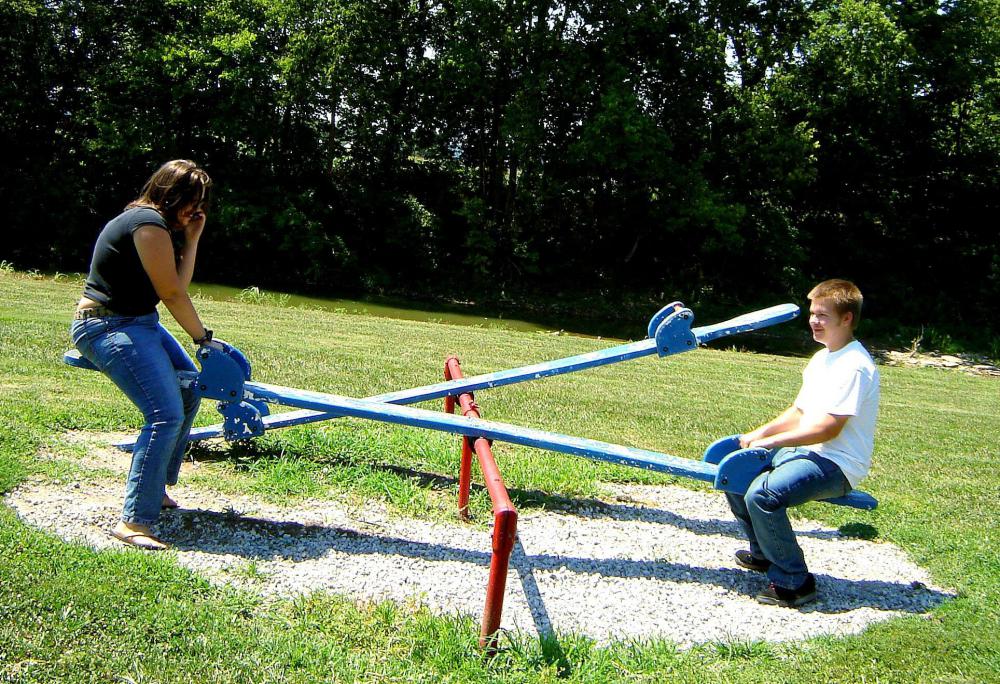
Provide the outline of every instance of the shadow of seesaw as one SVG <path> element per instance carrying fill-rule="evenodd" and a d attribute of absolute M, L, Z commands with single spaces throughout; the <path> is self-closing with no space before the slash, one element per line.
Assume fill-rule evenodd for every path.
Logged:
<path fill-rule="evenodd" d="M 488 552 L 320 525 L 312 525 L 244 516 L 235 513 L 200 510 L 178 510 L 161 517 L 160 531 L 178 551 L 237 556 L 256 561 L 287 560 L 298 562 L 320 559 L 331 551 L 353 556 L 375 555 L 390 556 L 434 562 L 458 562 L 488 567 L 492 556 Z M 538 593 L 535 574 L 558 570 L 609 578 L 652 579 L 685 584 L 715 585 L 741 594 L 752 595 L 761 589 L 762 575 L 735 568 L 715 568 L 663 560 L 579 557 L 547 554 L 528 554 L 521 549 L 512 559 L 511 568 L 520 575 L 526 591 L 533 585 Z M 950 598 L 949 594 L 928 587 L 874 579 L 852 580 L 818 573 L 817 578 L 824 590 L 838 595 L 835 608 L 825 607 L 822 600 L 800 609 L 804 612 L 839 613 L 865 607 L 883 611 L 922 613 Z"/>
<path fill-rule="evenodd" d="M 699 519 L 689 518 L 665 509 L 638 504 L 620 503 L 609 503 L 603 500 L 563 496 L 536 490 L 508 487 L 508 494 L 519 511 L 544 509 L 548 511 L 561 512 L 588 519 L 607 519 L 623 522 L 639 522 L 666 525 L 698 535 L 725 536 L 744 540 L 745 535 L 739 523 L 733 518 L 722 519 L 716 518 Z M 419 487 L 439 490 L 452 489 L 458 485 L 458 478 L 385 463 L 367 463 L 368 467 L 380 472 L 389 472 L 407 479 Z M 809 529 L 796 531 L 798 536 L 819 539 L 832 539 L 842 537 L 836 530 Z M 232 456 L 224 453 L 207 458 L 201 454 L 198 460 L 232 460 Z M 487 488 L 474 482 L 471 490 L 485 492 Z M 202 450 L 207 454 L 213 453 L 202 445 Z M 244 460 L 256 460 L 252 455 L 249 459 L 244 455 Z"/>

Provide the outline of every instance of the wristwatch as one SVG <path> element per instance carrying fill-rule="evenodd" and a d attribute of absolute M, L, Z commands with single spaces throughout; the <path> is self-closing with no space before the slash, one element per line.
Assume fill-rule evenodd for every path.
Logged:
<path fill-rule="evenodd" d="M 213 331 L 205 326 L 203 337 L 197 339 L 193 339 L 193 343 L 197 346 L 200 346 L 209 342 L 213 339 Z"/>

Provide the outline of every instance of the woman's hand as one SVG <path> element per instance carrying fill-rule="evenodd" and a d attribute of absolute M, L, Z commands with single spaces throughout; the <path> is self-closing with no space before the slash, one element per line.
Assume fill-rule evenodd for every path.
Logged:
<path fill-rule="evenodd" d="M 195 242 L 200 238 L 205 226 L 207 217 L 203 209 L 196 209 L 187 217 L 187 221 L 183 223 L 183 228 L 186 242 Z"/>
<path fill-rule="evenodd" d="M 183 231 L 185 237 L 185 241 L 189 244 L 195 244 L 200 237 L 205 226 L 206 220 L 206 212 L 203 204 L 198 202 L 193 202 L 178 211 L 176 215 L 176 227 Z"/>

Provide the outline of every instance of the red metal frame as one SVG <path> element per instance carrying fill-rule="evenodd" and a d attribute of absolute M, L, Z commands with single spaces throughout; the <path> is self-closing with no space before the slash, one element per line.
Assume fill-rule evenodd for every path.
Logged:
<path fill-rule="evenodd" d="M 468 520 L 469 513 L 468 509 L 471 484 L 471 472 L 472 452 L 476 453 L 484 478 L 484 482 L 491 499 L 494 518 L 490 571 L 480 637 L 480 646 L 490 653 L 496 652 L 498 631 L 501 620 L 506 582 L 510 559 L 516 535 L 517 512 L 511 501 L 502 477 L 496 464 L 489 440 L 482 438 L 475 439 L 473 444 L 470 437 L 462 437 L 458 506 L 460 517 Z M 481 417 L 472 393 L 463 393 L 456 399 L 464 416 Z M 457 357 L 451 356 L 446 360 L 444 374 L 446 381 L 464 377 Z M 454 413 L 456 398 L 449 396 L 445 398 L 445 412 Z"/>

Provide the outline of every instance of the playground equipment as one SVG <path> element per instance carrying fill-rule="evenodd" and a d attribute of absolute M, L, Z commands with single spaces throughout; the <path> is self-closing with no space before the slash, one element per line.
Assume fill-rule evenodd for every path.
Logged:
<path fill-rule="evenodd" d="M 516 532 L 517 515 L 493 456 L 491 444 L 494 440 L 576 455 L 701 480 L 722 491 L 743 494 L 755 477 L 769 467 L 772 453 L 763 449 L 741 449 L 737 437 L 726 437 L 709 446 L 700 462 L 662 453 L 481 419 L 473 392 L 483 389 L 543 378 L 655 354 L 663 357 L 687 351 L 714 339 L 771 326 L 794 318 L 799 312 L 797 305 L 785 304 L 757 311 L 718 324 L 691 329 L 694 314 L 677 301 L 656 312 L 647 326 L 648 339 L 590 353 L 464 379 L 458 359 L 450 356 L 445 364 L 445 382 L 359 399 L 251 381 L 251 364 L 239 349 L 221 342 L 197 350 L 201 372 L 178 372 L 178 382 L 207 399 L 217 400 L 224 423 L 192 431 L 191 440 L 220 436 L 232 441 L 259 436 L 269 429 L 347 416 L 459 434 L 463 440 L 459 480 L 459 513 L 466 517 L 471 483 L 471 455 L 476 453 L 492 503 L 494 515 L 493 550 L 480 642 L 484 648 L 494 649 L 500 622 L 507 571 Z M 869 494 L 855 491 L 827 502 L 871 510 L 878 504 Z M 445 414 L 404 405 L 436 398 L 445 398 Z M 73 350 L 64 355 L 65 362 L 78 368 L 95 368 Z M 269 414 L 268 405 L 278 404 L 301 409 L 273 416 Z M 134 440 L 117 445 L 131 451 Z M 462 408 L 462 416 L 452 415 L 456 405 Z"/>
<path fill-rule="evenodd" d="M 369 401 L 404 405 L 451 396 L 456 397 L 466 391 L 470 392 L 554 376 L 657 354 L 661 357 L 692 350 L 698 346 L 720 338 L 772 326 L 795 318 L 800 310 L 793 304 L 784 304 L 752 312 L 717 324 L 690 329 L 694 314 L 678 301 L 664 307 L 652 317 L 647 327 L 648 338 L 598 351 L 462 379 L 447 377 L 445 382 L 367 397 Z M 268 416 L 265 406 L 261 414 L 261 423 L 264 430 L 304 424 L 339 417 L 337 412 L 306 409 Z M 219 437 L 234 438 L 231 432 L 235 426 L 225 423 L 191 430 L 189 439 L 193 441 Z M 89 366 L 72 350 L 64 357 L 67 364 Z M 196 374 L 180 372 L 178 376 L 182 386 L 187 386 Z M 121 449 L 129 451 L 135 446 L 133 438 L 116 444 Z M 256 427 L 257 421 L 251 416 L 250 420 Z"/>

